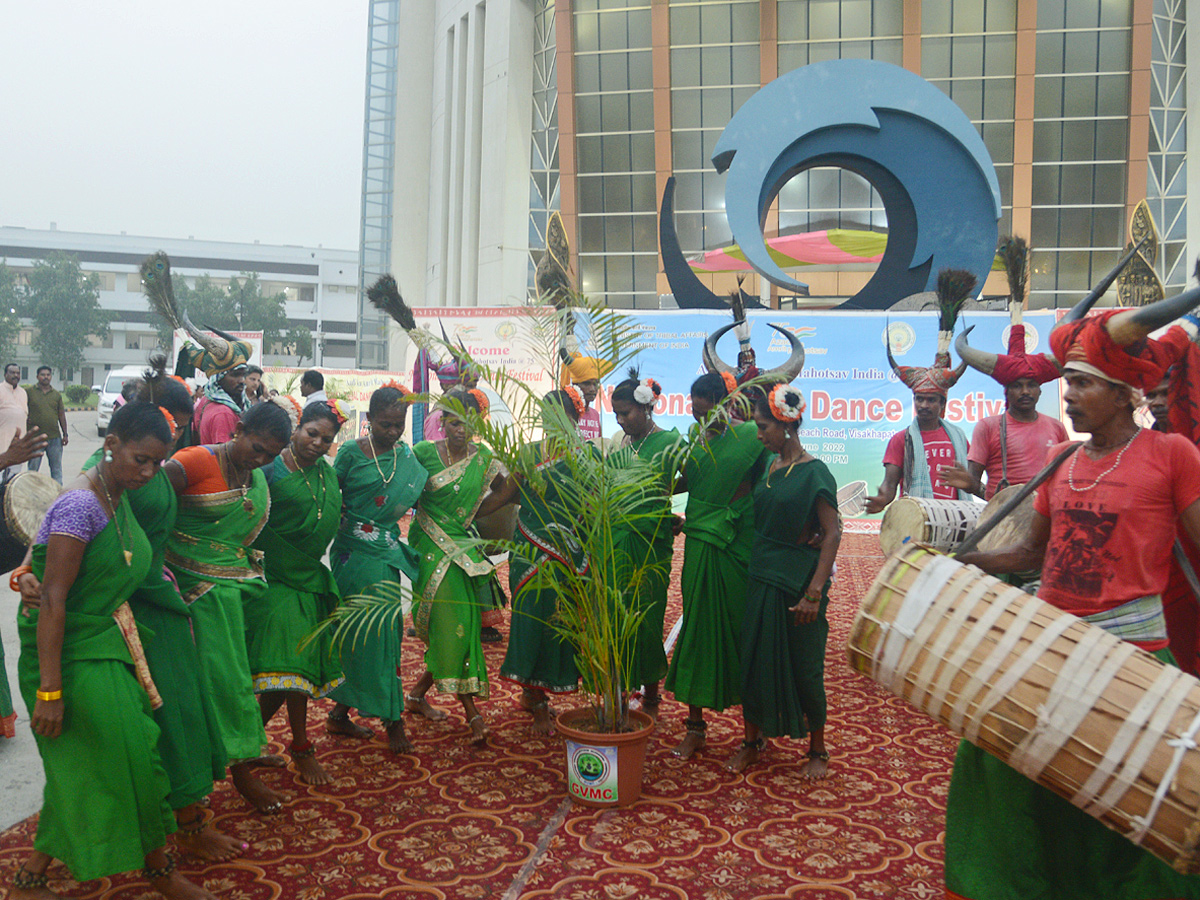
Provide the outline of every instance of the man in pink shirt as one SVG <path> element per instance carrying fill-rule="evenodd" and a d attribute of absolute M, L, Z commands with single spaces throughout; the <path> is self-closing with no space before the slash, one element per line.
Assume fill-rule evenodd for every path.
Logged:
<path fill-rule="evenodd" d="M 611 364 L 596 358 L 575 354 L 566 359 L 563 366 L 560 380 L 562 385 L 572 384 L 580 391 L 585 403 L 584 413 L 579 417 L 577 428 L 580 435 L 587 441 L 602 438 L 600 414 L 592 405 L 599 393 L 601 377 L 612 369 Z"/>
<path fill-rule="evenodd" d="M 942 474 L 946 481 L 959 488 L 989 499 L 1001 488 L 1014 484 L 1023 484 L 1039 472 L 1045 463 L 1047 449 L 1069 439 L 1066 430 L 1059 420 L 1038 413 L 1036 407 L 1041 394 L 1041 384 L 1058 379 L 1060 372 L 1054 361 L 1042 354 L 1026 354 L 1024 326 L 1018 322 L 1010 328 L 1008 355 L 992 354 L 970 347 L 967 338 L 970 327 L 957 338 L 954 348 L 968 365 L 991 376 L 1005 387 L 1006 410 L 1003 414 L 986 418 L 978 423 L 973 434 L 966 469 L 954 465 Z M 986 486 L 980 481 L 986 472 Z"/>

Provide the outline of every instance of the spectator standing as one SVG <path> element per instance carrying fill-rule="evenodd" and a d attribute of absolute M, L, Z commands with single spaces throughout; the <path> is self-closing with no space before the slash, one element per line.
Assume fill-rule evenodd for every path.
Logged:
<path fill-rule="evenodd" d="M 29 405 L 27 392 L 20 386 L 20 367 L 15 363 L 8 363 L 4 370 L 4 380 L 0 387 L 0 446 L 8 446 L 15 437 L 25 432 L 27 425 Z M 4 469 L 0 480 L 6 481 L 16 475 L 22 469 L 19 464 Z"/>
<path fill-rule="evenodd" d="M 243 393 L 245 409 L 263 402 L 266 398 L 266 388 L 263 382 L 264 371 L 261 367 L 252 364 L 247 367 Z"/>
<path fill-rule="evenodd" d="M 44 451 L 49 464 L 51 477 L 59 484 L 63 483 L 62 461 L 63 449 L 69 442 L 62 394 L 51 386 L 52 367 L 43 365 L 38 367 L 36 374 L 36 384 L 24 389 L 27 395 L 27 430 L 37 428 L 49 439 Z M 34 457 L 28 463 L 29 471 L 40 470 L 41 457 Z"/>
<path fill-rule="evenodd" d="M 313 368 L 304 372 L 300 381 L 300 390 L 306 406 L 316 402 L 327 402 L 327 397 L 324 388 L 324 379 L 322 374 Z"/>

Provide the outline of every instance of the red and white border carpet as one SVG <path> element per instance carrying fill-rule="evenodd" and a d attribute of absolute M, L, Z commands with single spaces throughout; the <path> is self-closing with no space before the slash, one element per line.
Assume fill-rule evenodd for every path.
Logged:
<path fill-rule="evenodd" d="M 315 789 L 297 781 L 292 770 L 259 770 L 289 801 L 279 816 L 254 815 L 227 783 L 220 784 L 210 803 L 220 827 L 251 845 L 242 860 L 208 866 L 184 857 L 180 868 L 219 896 L 231 900 L 290 900 L 532 898 L 683 900 L 898 898 L 921 900 L 941 896 L 944 810 L 955 740 L 940 727 L 848 668 L 844 654 L 846 636 L 859 600 L 882 564 L 876 536 L 845 536 L 829 613 L 831 624 L 827 663 L 831 778 L 815 784 L 796 776 L 805 742 L 773 741 L 761 762 L 739 777 L 724 773 L 720 764 L 736 751 L 742 735 L 739 710 L 709 717 L 708 750 L 685 763 L 668 753 L 682 737 L 686 707 L 666 699 L 649 747 L 642 801 L 625 810 L 597 811 L 567 801 L 561 738 L 533 738 L 512 686 L 494 677 L 492 699 L 481 705 L 493 735 L 484 749 L 471 747 L 458 705 L 449 696 L 438 700 L 452 715 L 443 724 L 407 717 L 416 755 L 392 757 L 380 739 L 364 743 L 326 736 L 320 726 L 328 704 L 311 704 L 311 731 L 322 763 L 337 779 L 335 784 Z M 76 884 L 56 865 L 50 887 L 67 897 L 128 900 L 155 895 L 137 874 Z M 0 834 L 0 895 L 30 847 L 36 816 Z M 406 684 L 421 670 L 420 645 L 408 640 L 405 653 Z M 269 729 L 273 750 L 280 753 L 288 740 L 281 714 Z M 498 670 L 505 644 L 486 645 L 490 672 Z M 667 626 L 680 614 L 676 570 Z"/>

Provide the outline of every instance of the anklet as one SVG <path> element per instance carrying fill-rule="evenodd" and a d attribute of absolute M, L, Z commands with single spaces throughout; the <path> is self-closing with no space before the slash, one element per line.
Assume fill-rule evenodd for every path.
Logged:
<path fill-rule="evenodd" d="M 143 873 L 147 879 L 152 882 L 169 876 L 176 869 L 176 861 L 173 856 L 167 853 L 167 864 L 160 868 L 153 868 L 147 867 L 143 869 Z"/>
<path fill-rule="evenodd" d="M 691 734 L 697 734 L 702 735 L 706 734 L 707 724 L 703 719 L 696 720 L 690 719 L 686 719 L 684 724 L 687 732 Z"/>
<path fill-rule="evenodd" d="M 23 865 L 13 877 L 11 883 L 13 888 L 24 890 L 30 890 L 47 887 L 48 882 L 48 874 L 44 871 L 40 874 L 35 874 L 28 872 Z"/>
<path fill-rule="evenodd" d="M 293 740 L 288 749 L 290 755 L 295 759 L 310 758 L 314 756 L 316 751 L 312 741 L 308 740 L 302 743 L 298 743 Z"/>
<path fill-rule="evenodd" d="M 207 825 L 203 813 L 198 812 L 195 818 L 187 822 L 179 822 L 179 831 L 185 835 L 194 835 L 203 831 Z"/>

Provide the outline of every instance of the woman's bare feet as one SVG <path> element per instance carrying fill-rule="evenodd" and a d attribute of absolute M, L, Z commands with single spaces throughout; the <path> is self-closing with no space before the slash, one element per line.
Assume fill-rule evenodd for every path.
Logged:
<path fill-rule="evenodd" d="M 332 735 L 338 735 L 350 737 L 361 740 L 368 740 L 374 737 L 374 732 L 370 729 L 351 720 L 348 715 L 338 716 L 332 713 L 326 719 L 326 732 Z"/>
<path fill-rule="evenodd" d="M 800 776 L 808 780 L 821 780 L 827 777 L 828 771 L 829 753 L 823 749 L 811 749 L 806 755 L 806 760 L 800 771 Z"/>
<path fill-rule="evenodd" d="M 686 733 L 681 743 L 671 750 L 671 754 L 677 758 L 688 760 L 697 752 L 706 747 L 706 724 L 702 719 L 696 720 L 690 719 L 685 721 Z"/>
<path fill-rule="evenodd" d="M 194 804 L 176 812 L 179 829 L 175 835 L 176 844 L 182 852 L 205 861 L 218 862 L 232 859 L 249 848 L 247 844 L 221 832 L 214 826 L 206 823 L 204 814 L 198 805 Z"/>
<path fill-rule="evenodd" d="M 278 813 L 282 809 L 283 798 L 259 779 L 253 772 L 249 765 L 245 763 L 238 763 L 230 767 L 233 783 L 241 796 L 245 799 L 261 814 L 270 815 Z"/>
<path fill-rule="evenodd" d="M 436 722 L 447 719 L 447 714 L 444 710 L 434 707 L 425 695 L 410 695 L 406 698 L 405 711 L 417 715 L 421 715 L 430 720 Z"/>
<path fill-rule="evenodd" d="M 298 775 L 301 781 L 311 785 L 323 785 L 331 783 L 333 779 L 317 760 L 315 756 L 315 749 L 309 741 L 303 747 L 293 742 L 289 750 L 295 764 Z"/>
<path fill-rule="evenodd" d="M 547 697 L 544 691 L 527 689 L 523 689 L 519 702 L 521 707 L 532 714 L 533 718 L 532 731 L 534 735 L 544 736 L 554 733 L 553 721 L 556 713 L 549 705 Z"/>
<path fill-rule="evenodd" d="M 158 878 L 150 879 L 151 886 L 169 900 L 217 900 L 216 896 L 207 890 L 195 884 L 178 871 L 173 869 L 169 874 Z"/>
<path fill-rule="evenodd" d="M 248 761 L 248 765 L 253 767 L 280 768 L 286 768 L 287 762 L 281 755 L 273 754 L 267 754 Z"/>
<path fill-rule="evenodd" d="M 725 763 L 723 767 L 726 771 L 736 774 L 740 774 L 747 768 L 758 760 L 760 752 L 765 748 L 765 741 L 762 737 L 752 740 L 744 740 L 738 752 Z"/>
<path fill-rule="evenodd" d="M 415 752 L 415 747 L 407 737 L 402 720 L 396 720 L 386 724 L 386 730 L 389 748 L 393 754 L 409 754 Z"/>
<path fill-rule="evenodd" d="M 477 746 L 485 745 L 490 735 L 490 731 L 481 715 L 476 715 L 468 722 L 471 732 L 471 743 Z"/>
<path fill-rule="evenodd" d="M 47 886 L 47 870 L 52 859 L 39 851 L 33 851 L 30 857 L 13 878 L 10 884 L 8 896 L 12 900 L 59 900 L 59 896 L 50 891 Z"/>

